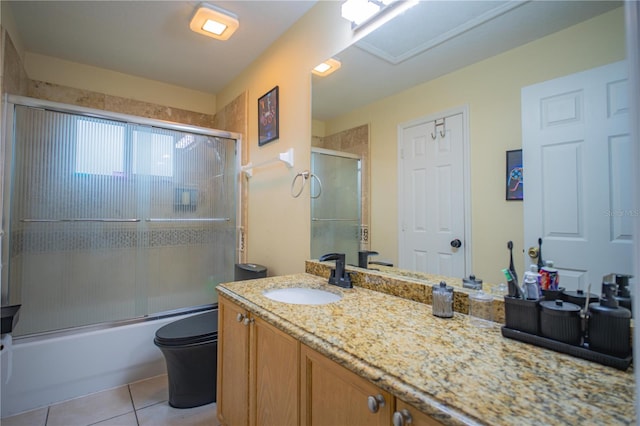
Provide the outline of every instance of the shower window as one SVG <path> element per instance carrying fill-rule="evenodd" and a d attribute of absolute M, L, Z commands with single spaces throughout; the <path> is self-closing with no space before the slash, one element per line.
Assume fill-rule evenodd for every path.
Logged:
<path fill-rule="evenodd" d="M 132 154 L 133 166 L 132 170 L 134 174 L 148 175 L 169 177 L 173 177 L 173 147 L 175 143 L 175 137 L 170 134 L 151 133 L 147 131 L 133 130 L 133 150 Z"/>
<path fill-rule="evenodd" d="M 121 123 L 114 123 L 88 118 L 76 117 L 76 150 L 75 155 L 76 173 L 83 174 L 121 176 L 126 173 L 125 162 L 129 149 L 131 153 L 131 172 L 135 174 L 173 177 L 173 149 L 175 137 L 169 133 L 161 134 L 159 129 L 134 130 L 126 134 L 127 127 Z"/>
<path fill-rule="evenodd" d="M 76 121 L 76 150 L 75 171 L 78 173 L 102 175 L 107 175 L 120 174 L 124 173 L 124 160 L 125 126 L 119 123 L 110 123 L 102 121 L 86 119 L 79 117 Z"/>
<path fill-rule="evenodd" d="M 21 316 L 15 331 L 17 336 L 149 316 L 217 302 L 215 287 L 218 283 L 232 280 L 236 255 L 236 139 L 186 131 L 16 105 L 13 116 L 14 128 L 8 208 L 9 226 L 8 261 L 8 303 L 22 303 Z"/>

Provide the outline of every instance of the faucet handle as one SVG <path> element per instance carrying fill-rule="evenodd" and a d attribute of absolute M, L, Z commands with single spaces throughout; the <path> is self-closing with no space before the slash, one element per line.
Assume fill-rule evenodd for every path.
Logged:
<path fill-rule="evenodd" d="M 322 255 L 319 259 L 320 262 L 334 260 L 344 260 L 345 258 L 345 254 L 343 253 L 327 253 L 329 254 Z"/>
<path fill-rule="evenodd" d="M 352 288 L 350 273 L 345 270 L 345 263 L 346 255 L 343 253 L 330 253 L 324 255 L 320 257 L 319 261 L 335 260 L 335 269 L 332 269 L 330 275 L 329 279 L 329 283 L 345 288 Z"/>

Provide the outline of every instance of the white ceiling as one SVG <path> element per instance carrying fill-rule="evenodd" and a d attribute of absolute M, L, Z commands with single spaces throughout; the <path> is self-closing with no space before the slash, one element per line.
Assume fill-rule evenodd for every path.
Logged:
<path fill-rule="evenodd" d="M 12 14 L 25 50 L 172 84 L 214 94 L 218 93 L 315 4 L 315 0 L 293 1 L 211 1 L 207 2 L 237 15 L 241 26 L 229 40 L 221 41 L 191 32 L 189 22 L 200 1 L 159 1 L 147 0 L 125 1 L 9 1 Z"/>
<path fill-rule="evenodd" d="M 316 0 L 288 1 L 259 0 L 208 1 L 237 15 L 241 22 L 239 30 L 228 41 L 222 42 L 191 32 L 188 23 L 199 1 L 136 0 L 132 1 L 19 1 L 8 1 L 23 47 L 28 51 L 121 72 L 214 94 L 218 93 L 315 4 Z M 323 79 L 313 77 L 313 117 L 325 120 L 389 95 L 554 32 L 619 6 L 622 1 L 538 1 L 430 0 L 424 1 L 365 37 L 355 45 L 337 55 L 343 65 L 337 73 Z"/>

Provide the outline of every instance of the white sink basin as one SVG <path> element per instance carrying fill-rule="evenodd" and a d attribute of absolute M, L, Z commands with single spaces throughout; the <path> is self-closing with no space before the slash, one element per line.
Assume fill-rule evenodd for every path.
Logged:
<path fill-rule="evenodd" d="M 341 295 L 331 292 L 319 289 L 307 288 L 283 288 L 279 289 L 268 290 L 263 293 L 264 296 L 272 300 L 285 303 L 296 304 L 321 305 L 339 301 L 342 297 Z"/>

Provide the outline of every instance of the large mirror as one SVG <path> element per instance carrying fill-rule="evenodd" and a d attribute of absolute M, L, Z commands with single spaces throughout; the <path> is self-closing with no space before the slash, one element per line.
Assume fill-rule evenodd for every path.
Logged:
<path fill-rule="evenodd" d="M 367 230 L 368 240 L 360 247 L 380 252 L 378 258 L 402 267 L 399 244 L 405 223 L 399 219 L 400 203 L 412 202 L 400 196 L 406 164 L 400 161 L 399 137 L 410 138 L 408 130 L 422 119 L 433 122 L 423 133 L 437 142 L 448 142 L 449 126 L 438 119 L 459 112 L 463 113 L 462 136 L 465 151 L 461 165 L 465 166 L 463 228 L 451 241 L 460 240 L 462 247 L 453 249 L 469 255 L 459 276 L 473 274 L 489 283 L 505 282 L 501 270 L 509 265 L 511 256 L 519 276 L 530 261 L 528 248 L 538 248 L 538 241 L 525 240 L 524 202 L 507 200 L 506 153 L 523 148 L 521 88 L 625 60 L 624 27 L 624 10 L 622 2 L 562 1 L 549 2 L 473 1 L 430 1 L 422 2 L 367 35 L 350 47 L 333 57 L 341 61 L 341 68 L 329 77 L 313 77 L 313 145 L 364 126 L 367 130 L 367 186 L 362 195 L 362 227 Z M 436 200 L 423 200 L 426 210 L 436 210 L 439 205 Z M 630 265 L 632 248 L 630 240 L 626 246 Z M 543 258 L 550 259 L 555 253 L 546 253 L 543 240 Z M 513 249 L 508 250 L 507 241 L 512 241 Z"/>

